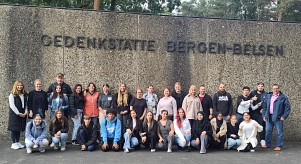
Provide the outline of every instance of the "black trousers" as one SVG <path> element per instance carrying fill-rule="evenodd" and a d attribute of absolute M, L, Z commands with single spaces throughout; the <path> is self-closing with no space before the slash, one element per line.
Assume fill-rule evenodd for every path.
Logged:
<path fill-rule="evenodd" d="M 210 145 L 211 148 L 217 149 L 221 150 L 224 149 L 224 145 L 226 140 L 226 137 L 228 136 L 224 135 L 219 137 L 220 141 L 220 142 L 215 141 L 217 140 L 212 140 L 211 144 Z"/>
<path fill-rule="evenodd" d="M 145 137 L 147 137 L 147 140 L 143 143 L 142 144 L 147 148 L 149 148 L 150 145 L 151 149 L 156 149 L 156 145 L 158 141 L 157 134 L 156 134 L 153 132 Z"/>
<path fill-rule="evenodd" d="M 118 141 L 117 143 L 119 146 L 119 148 L 117 149 L 113 147 L 114 141 L 114 139 L 112 138 L 108 138 L 107 141 L 108 147 L 107 145 L 106 149 L 104 149 L 102 148 L 103 142 L 101 144 L 101 149 L 105 152 L 112 150 L 116 152 L 118 152 L 120 147 L 121 147 L 120 143 Z"/>
<path fill-rule="evenodd" d="M 261 125 L 263 128 L 262 132 L 259 132 L 260 140 L 265 140 L 265 122 L 264 122 L 261 114 L 253 114 L 252 113 L 251 118 Z"/>

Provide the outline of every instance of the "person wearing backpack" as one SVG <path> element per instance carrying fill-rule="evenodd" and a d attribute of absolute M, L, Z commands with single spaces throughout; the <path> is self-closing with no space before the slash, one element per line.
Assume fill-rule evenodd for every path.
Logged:
<path fill-rule="evenodd" d="M 102 141 L 101 145 L 101 149 L 105 152 L 110 151 L 108 150 L 119 151 L 120 144 L 121 130 L 121 123 L 119 119 L 117 119 L 116 115 L 117 113 L 115 109 L 111 108 L 109 108 L 106 112 L 106 118 L 102 121 L 101 126 Z"/>

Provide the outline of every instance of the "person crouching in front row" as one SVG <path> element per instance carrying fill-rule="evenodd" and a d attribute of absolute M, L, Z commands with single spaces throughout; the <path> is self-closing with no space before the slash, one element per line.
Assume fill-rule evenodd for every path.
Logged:
<path fill-rule="evenodd" d="M 94 151 L 96 146 L 97 134 L 97 126 L 93 124 L 95 123 L 92 121 L 91 120 L 91 116 L 87 114 L 86 113 L 83 117 L 84 122 L 79 128 L 77 134 L 77 142 L 80 143 L 82 152 L 83 151 L 87 150 L 90 151 Z"/>
<path fill-rule="evenodd" d="M 164 149 L 162 150 L 167 150 L 167 152 L 171 153 L 172 151 L 172 146 L 174 138 L 174 126 L 172 121 L 168 119 L 168 114 L 167 110 L 162 110 L 161 113 L 161 118 L 163 118 L 159 121 L 158 122 L 158 127 L 157 132 L 159 139 L 158 147 Z"/>
<path fill-rule="evenodd" d="M 101 128 L 102 140 L 101 147 L 104 152 L 106 152 L 110 150 L 119 151 L 119 143 L 121 135 L 121 123 L 119 119 L 117 119 L 116 115 L 117 113 L 115 109 L 109 108 L 106 112 L 106 117 L 101 123 Z"/>
<path fill-rule="evenodd" d="M 145 147 L 146 148 L 151 148 L 151 152 L 155 152 L 156 150 L 156 146 L 158 139 L 157 132 L 158 126 L 157 122 L 154 118 L 154 114 L 150 111 L 149 110 L 146 114 L 146 117 L 144 118 L 142 131 L 144 132 L 140 133 L 142 143 Z"/>
<path fill-rule="evenodd" d="M 227 127 L 226 122 L 223 118 L 223 116 L 221 112 L 218 112 L 216 116 L 216 118 L 214 118 L 210 121 L 212 128 L 212 135 L 213 139 L 210 144 L 211 147 L 215 149 L 221 150 L 222 151 L 226 148 L 227 144 L 226 142 L 227 138 L 226 131 L 227 133 Z"/>

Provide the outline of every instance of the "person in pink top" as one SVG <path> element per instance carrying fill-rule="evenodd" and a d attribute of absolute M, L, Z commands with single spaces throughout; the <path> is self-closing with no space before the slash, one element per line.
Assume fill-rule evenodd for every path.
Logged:
<path fill-rule="evenodd" d="M 171 95 L 170 90 L 169 88 L 165 88 L 163 91 L 163 95 L 164 97 L 160 99 L 157 108 L 156 117 L 156 121 L 160 120 L 159 116 L 162 110 L 164 110 L 168 111 L 168 118 L 169 120 L 173 120 L 176 116 L 177 112 L 177 106 L 176 101 Z"/>

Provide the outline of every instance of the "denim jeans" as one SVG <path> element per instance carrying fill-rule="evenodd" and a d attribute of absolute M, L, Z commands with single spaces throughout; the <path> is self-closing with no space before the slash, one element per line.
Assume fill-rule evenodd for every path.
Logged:
<path fill-rule="evenodd" d="M 78 129 L 81 124 L 82 115 L 82 111 L 84 110 L 80 109 L 77 109 L 77 113 L 78 117 L 77 119 L 72 117 L 71 118 L 74 124 L 73 130 L 72 133 L 72 140 L 76 140 L 77 134 Z"/>
<path fill-rule="evenodd" d="M 39 143 L 38 148 L 39 151 L 45 150 L 45 148 L 43 144 L 43 143 L 47 144 L 46 143 L 48 144 L 48 141 L 45 137 L 43 140 L 39 140 L 38 143 Z M 31 141 L 26 138 L 25 137 L 25 142 L 26 148 L 27 150 L 31 150 L 34 145 L 34 142 Z"/>
<path fill-rule="evenodd" d="M 97 126 L 98 126 L 98 117 L 91 117 L 91 121 L 93 121 L 93 124 Z"/>
<path fill-rule="evenodd" d="M 136 137 L 132 137 L 132 135 L 127 132 L 125 132 L 124 135 L 124 144 L 123 148 L 129 148 L 127 149 L 134 147 L 138 145 L 139 143 L 138 139 Z"/>
<path fill-rule="evenodd" d="M 59 142 L 61 142 L 61 147 L 66 147 L 66 141 L 68 137 L 68 133 L 61 133 L 60 137 L 58 138 L 54 137 L 53 135 L 52 140 L 52 141 L 55 145 L 57 148 L 59 146 Z"/>
<path fill-rule="evenodd" d="M 238 149 L 236 148 L 241 145 L 241 140 L 239 139 L 228 138 L 227 150 L 228 149 L 232 149 L 230 148 L 234 149 Z"/>
<path fill-rule="evenodd" d="M 190 144 L 191 134 L 184 134 L 185 142 L 186 140 L 186 145 L 183 145 L 183 141 L 177 136 L 175 136 L 175 142 L 181 147 L 189 146 Z"/>
<path fill-rule="evenodd" d="M 243 115 L 239 113 L 236 114 L 237 120 L 238 125 L 240 125 L 240 124 L 243 120 Z"/>
<path fill-rule="evenodd" d="M 196 147 L 194 148 L 200 149 L 200 152 L 206 153 L 206 149 L 208 141 L 208 139 L 207 135 L 204 136 L 200 135 L 199 140 L 200 138 L 200 142 L 197 146 L 196 144 L 196 140 L 192 140 L 191 142 L 191 146 Z"/>
<path fill-rule="evenodd" d="M 266 145 L 267 147 L 271 147 L 272 138 L 272 134 L 274 126 L 275 126 L 277 133 L 276 142 L 276 146 L 282 148 L 283 144 L 283 121 L 282 121 L 279 119 L 275 120 L 277 121 L 272 121 L 272 115 L 270 115 L 268 120 L 267 118 L 266 121 Z"/>
<path fill-rule="evenodd" d="M 86 144 L 88 141 L 85 130 L 83 129 L 82 128 L 79 132 L 79 137 L 80 135 L 81 141 L 84 143 L 82 144 Z M 92 151 L 95 150 L 95 143 L 91 143 L 93 144 L 89 145 L 86 147 L 88 151 Z"/>
<path fill-rule="evenodd" d="M 229 120 L 227 120 L 227 117 L 229 116 L 223 116 L 223 119 L 227 122 L 229 122 Z"/>

